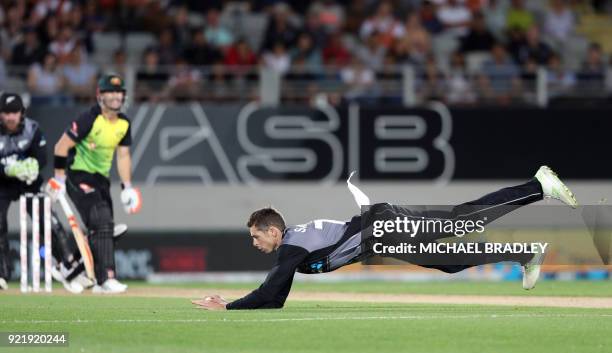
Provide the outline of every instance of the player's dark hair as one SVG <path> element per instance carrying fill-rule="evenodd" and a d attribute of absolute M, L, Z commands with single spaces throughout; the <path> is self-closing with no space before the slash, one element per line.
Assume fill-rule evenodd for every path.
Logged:
<path fill-rule="evenodd" d="M 278 211 L 271 207 L 268 207 L 257 210 L 251 214 L 247 223 L 247 227 L 251 228 L 250 227 L 254 226 L 258 229 L 263 230 L 267 230 L 269 226 L 274 226 L 280 229 L 278 230 L 284 231 L 286 227 L 284 219 L 282 215 Z"/>

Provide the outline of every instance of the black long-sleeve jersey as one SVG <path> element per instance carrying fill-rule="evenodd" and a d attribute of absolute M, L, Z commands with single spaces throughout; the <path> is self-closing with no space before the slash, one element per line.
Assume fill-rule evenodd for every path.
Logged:
<path fill-rule="evenodd" d="M 317 273 L 329 272 L 341 267 L 361 260 L 362 251 L 364 247 L 362 243 L 360 217 L 356 216 L 349 222 L 330 220 L 316 220 L 305 224 L 287 227 L 284 232 L 282 242 L 278 250 L 278 256 L 274 266 L 261 286 L 244 297 L 226 305 L 227 310 L 246 309 L 282 308 L 290 290 L 295 272 L 312 274 Z"/>
<path fill-rule="evenodd" d="M 16 178 L 8 177 L 5 173 L 5 166 L 14 161 L 23 160 L 29 157 L 35 158 L 38 162 L 40 172 L 44 168 L 47 162 L 46 148 L 46 139 L 41 131 L 37 122 L 24 116 L 24 120 L 19 129 L 13 133 L 7 133 L 4 129 L 0 128 L 0 194 L 9 196 L 14 199 L 24 192 L 38 192 L 43 181 L 41 173 L 37 178 L 30 186 Z"/>

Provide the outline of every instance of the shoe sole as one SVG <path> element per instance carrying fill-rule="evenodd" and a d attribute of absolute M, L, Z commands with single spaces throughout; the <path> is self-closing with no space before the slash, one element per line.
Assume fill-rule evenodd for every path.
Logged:
<path fill-rule="evenodd" d="M 536 285 L 540 275 L 541 269 L 541 265 L 535 265 L 533 266 L 537 266 L 537 268 L 532 270 L 533 271 L 537 271 L 536 278 L 532 285 L 530 286 L 526 286 L 524 280 L 523 283 L 523 289 L 528 290 L 534 289 Z M 531 275 L 534 275 L 532 272 Z M 522 275 L 525 276 L 525 274 Z"/>
<path fill-rule="evenodd" d="M 575 209 L 578 205 L 577 199 L 571 190 L 561 181 L 556 173 L 552 169 L 547 166 L 543 166 L 544 172 L 542 173 L 548 180 L 551 184 L 555 184 L 559 185 L 561 189 L 560 196 L 562 202 Z"/>
<path fill-rule="evenodd" d="M 533 266 L 537 266 L 537 268 L 532 270 L 533 271 L 537 271 L 537 275 L 533 285 L 529 286 L 525 286 L 525 284 L 523 281 L 523 289 L 528 290 L 535 288 L 535 286 L 539 278 L 541 270 L 541 266 L 543 263 L 546 255 L 545 251 L 544 253 L 538 253 L 534 254 L 534 258 L 528 263 L 528 265 Z M 524 274 L 523 275 L 525 279 L 525 276 L 526 270 Z"/>

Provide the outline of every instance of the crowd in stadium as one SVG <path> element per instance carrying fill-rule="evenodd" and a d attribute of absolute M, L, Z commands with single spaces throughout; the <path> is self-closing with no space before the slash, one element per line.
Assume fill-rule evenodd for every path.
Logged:
<path fill-rule="evenodd" d="M 415 67 L 415 85 L 422 96 L 465 105 L 487 97 L 501 104 L 522 96 L 534 85 L 538 67 L 546 67 L 550 95 L 563 95 L 586 81 L 596 91 L 603 91 L 608 62 L 600 44 L 591 41 L 579 55 L 565 48 L 575 39 L 579 15 L 575 8 L 607 10 L 606 1 L 445 0 L 345 1 L 326 0 L 310 1 L 261 1 L 43 0 L 2 0 L 0 8 L 1 33 L 0 85 L 10 89 L 22 81 L 36 103 L 67 104 L 91 99 L 98 75 L 109 70 L 126 76 L 127 67 L 134 67 L 137 101 L 181 100 L 230 97 L 232 92 L 257 80 L 259 67 L 266 67 L 283 75 L 285 80 L 306 81 L 305 92 L 313 95 L 324 87 L 340 87 L 337 100 L 364 100 L 400 94 L 381 83 L 401 79 L 401 67 L 409 63 Z M 153 40 L 140 51 L 124 41 L 133 33 L 149 33 Z M 118 33 L 124 44 L 104 53 L 100 33 Z"/>

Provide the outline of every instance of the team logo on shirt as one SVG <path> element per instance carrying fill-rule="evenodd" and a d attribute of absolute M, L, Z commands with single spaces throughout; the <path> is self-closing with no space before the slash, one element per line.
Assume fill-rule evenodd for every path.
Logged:
<path fill-rule="evenodd" d="M 25 148 L 28 144 L 28 140 L 20 140 L 17 144 L 19 149 L 21 149 Z"/>
<path fill-rule="evenodd" d="M 75 135 L 74 136 L 78 137 L 78 126 L 76 122 L 72 122 L 71 132 Z"/>

